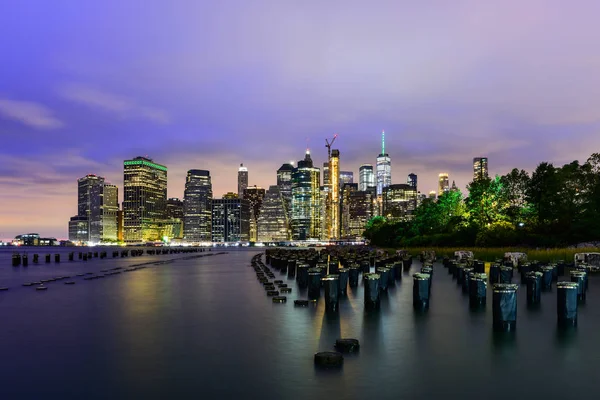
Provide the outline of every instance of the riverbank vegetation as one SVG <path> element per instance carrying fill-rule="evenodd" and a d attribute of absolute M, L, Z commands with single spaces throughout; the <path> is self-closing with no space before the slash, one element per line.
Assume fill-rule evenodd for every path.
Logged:
<path fill-rule="evenodd" d="M 600 241 L 600 154 L 595 153 L 583 165 L 576 161 L 558 168 L 547 162 L 540 163 L 531 175 L 523 170 L 514 169 L 506 175 L 474 180 L 468 186 L 468 197 L 463 196 L 460 190 L 450 190 L 435 200 L 425 200 L 417 207 L 411 220 L 405 221 L 376 217 L 370 220 L 366 227 L 365 236 L 372 244 L 383 247 L 404 248 L 459 246 L 546 248 L 568 247 L 578 243 Z"/>

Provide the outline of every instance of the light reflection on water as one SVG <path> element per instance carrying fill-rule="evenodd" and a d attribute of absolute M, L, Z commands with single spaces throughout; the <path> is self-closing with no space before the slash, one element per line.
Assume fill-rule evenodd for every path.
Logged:
<path fill-rule="evenodd" d="M 294 280 L 276 273 L 293 290 L 286 304 L 273 304 L 248 264 L 254 250 L 233 250 L 230 254 L 182 261 L 92 281 L 79 281 L 73 286 L 51 283 L 47 292 L 40 293 L 20 286 L 23 281 L 135 264 L 148 259 L 122 259 L 42 265 L 13 269 L 4 253 L 0 253 L 0 286 L 11 286 L 10 292 L 0 292 L 0 353 L 6 361 L 0 368 L 6 398 L 37 398 L 50 393 L 62 398 L 178 398 L 182 397 L 287 399 L 304 398 L 468 398 L 472 396 L 506 399 L 506 392 L 498 382 L 510 382 L 510 398 L 571 398 L 576 393 L 593 393 L 597 368 L 597 333 L 600 328 L 600 286 L 593 276 L 587 305 L 580 309 L 579 327 L 570 333 L 556 330 L 556 292 L 543 293 L 542 306 L 534 311 L 526 307 L 524 286 L 520 288 L 517 332 L 513 335 L 496 335 L 491 330 L 491 295 L 485 310 L 473 312 L 468 309 L 468 299 L 440 266 L 434 275 L 432 303 L 429 312 L 417 315 L 412 309 L 412 280 L 410 274 L 381 296 L 381 310 L 364 312 L 362 282 L 341 298 L 339 312 L 326 314 L 323 297 L 315 307 L 295 308 L 292 300 L 306 297 L 306 290 L 298 291 Z M 315 370 L 312 357 L 316 351 L 332 350 L 336 337 L 356 337 L 362 342 L 359 354 L 346 356 L 343 370 L 336 371 Z M 577 376 L 577 384 L 565 378 Z"/>

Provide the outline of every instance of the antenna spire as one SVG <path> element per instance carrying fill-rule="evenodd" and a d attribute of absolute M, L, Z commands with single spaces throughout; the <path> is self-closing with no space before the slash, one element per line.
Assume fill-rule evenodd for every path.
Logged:
<path fill-rule="evenodd" d="M 386 154 L 385 153 L 385 133 L 386 132 L 382 131 L 382 155 Z"/>

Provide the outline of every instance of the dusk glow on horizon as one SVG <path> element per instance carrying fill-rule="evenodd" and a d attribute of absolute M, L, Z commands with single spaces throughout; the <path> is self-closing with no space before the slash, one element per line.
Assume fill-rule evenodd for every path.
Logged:
<path fill-rule="evenodd" d="M 385 130 L 385 151 L 391 159 L 392 183 L 406 183 L 409 172 L 417 174 L 421 194 L 437 190 L 439 172 L 446 172 L 462 191 L 473 177 L 473 157 L 488 157 L 490 176 L 519 168 L 531 172 L 542 160 L 561 165 L 576 159 L 583 161 L 600 149 L 600 55 L 594 51 L 599 33 L 600 2 L 585 0 L 574 4 L 563 0 L 486 2 L 471 0 L 425 3 L 390 1 L 375 2 L 169 1 L 79 1 L 5 0 L 0 7 L 0 50 L 2 57 L 0 91 L 0 239 L 9 240 L 21 233 L 35 232 L 46 237 L 67 238 L 68 219 L 77 213 L 77 179 L 88 174 L 98 174 L 117 186 L 122 200 L 123 161 L 145 155 L 168 168 L 168 196 L 182 198 L 187 170 L 209 169 L 215 198 L 237 190 L 238 166 L 248 167 L 248 184 L 267 188 L 275 183 L 277 169 L 286 162 L 302 160 L 308 148 L 316 167 L 327 160 L 326 140 L 338 134 L 333 148 L 340 150 L 340 171 L 352 171 L 357 183 L 359 166 L 376 163 Z"/>

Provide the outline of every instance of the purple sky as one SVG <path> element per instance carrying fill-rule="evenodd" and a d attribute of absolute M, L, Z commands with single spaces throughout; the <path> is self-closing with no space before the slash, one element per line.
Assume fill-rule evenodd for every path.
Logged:
<path fill-rule="evenodd" d="M 600 2 L 553 0 L 483 1 L 479 0 L 359 2 L 349 1 L 241 1 L 4 0 L 0 4 L 0 238 L 8 239 L 28 231 L 65 239 L 68 218 L 76 213 L 76 179 L 88 173 L 100 174 L 122 187 L 122 160 L 144 154 L 169 167 L 169 197 L 182 197 L 186 170 L 194 168 L 211 170 L 215 197 L 236 189 L 237 166 L 242 162 L 249 168 L 250 183 L 265 187 L 275 183 L 275 170 L 285 161 L 302 159 L 307 139 L 315 161 L 321 164 L 326 158 L 325 140 L 337 132 L 342 169 L 357 172 L 361 163 L 374 163 L 380 148 L 380 131 L 385 128 L 393 183 L 404 183 L 409 172 L 418 174 L 420 192 L 435 190 L 438 172 L 447 171 L 462 189 L 471 178 L 473 156 L 489 156 L 491 174 L 504 174 L 514 167 L 532 170 L 542 160 L 561 164 L 576 159 L 583 160 L 600 149 L 600 54 L 598 50 Z"/>

